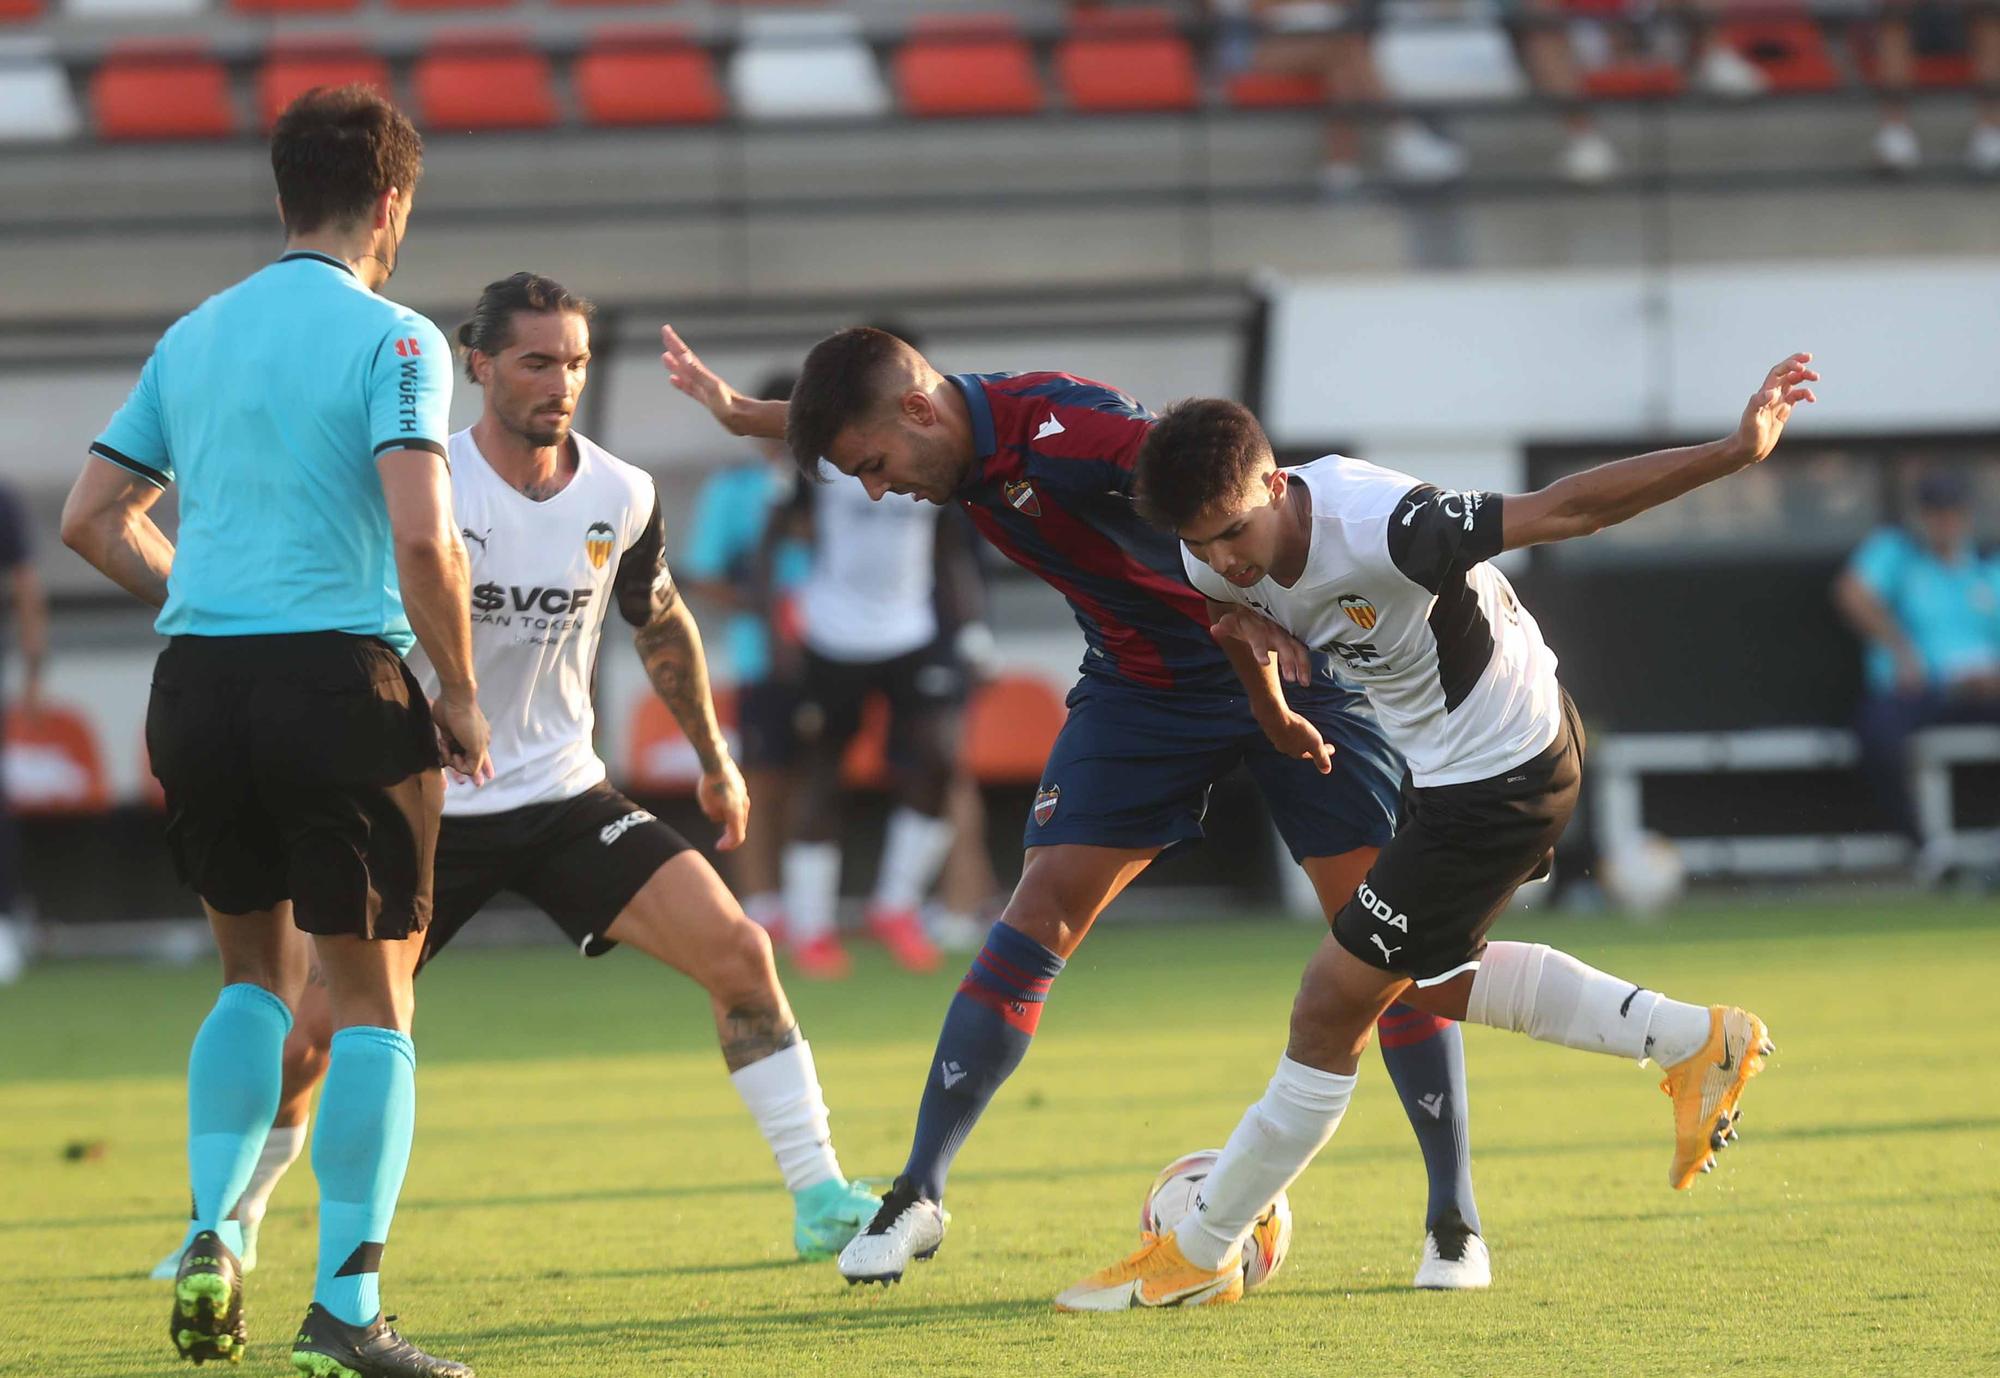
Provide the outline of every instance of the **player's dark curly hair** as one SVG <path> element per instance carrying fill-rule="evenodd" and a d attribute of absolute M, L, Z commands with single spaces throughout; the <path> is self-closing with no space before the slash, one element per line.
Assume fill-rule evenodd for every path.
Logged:
<path fill-rule="evenodd" d="M 587 323 L 594 318 L 595 304 L 546 276 L 523 271 L 486 285 L 471 317 L 457 328 L 454 336 L 464 355 L 463 367 L 469 381 L 477 382 L 469 356 L 472 350 L 495 356 L 513 343 L 513 319 L 517 313 L 560 313 L 580 315 Z"/>
<path fill-rule="evenodd" d="M 1194 398 L 1175 403 L 1158 418 L 1143 441 L 1135 463 L 1134 500 L 1142 516 L 1155 525 L 1174 532 L 1221 504 L 1236 502 L 1252 479 L 1274 463 L 1271 446 L 1255 416 L 1243 405 L 1221 398 Z"/>
<path fill-rule="evenodd" d="M 278 117 L 271 134 L 271 155 L 282 215 L 288 233 L 296 235 L 350 222 L 365 213 L 375 198 L 394 187 L 409 197 L 422 174 L 423 141 L 407 117 L 377 90 L 361 83 L 338 87 L 315 87 L 296 98 Z"/>
<path fill-rule="evenodd" d="M 885 394 L 899 374 L 898 364 L 908 356 L 911 348 L 897 336 L 883 330 L 865 326 L 844 329 L 820 341 L 806 356 L 788 404 L 786 441 L 798 466 L 809 478 L 820 478 L 819 461 L 829 452 L 836 437 L 849 426 L 864 420 L 890 399 Z"/>

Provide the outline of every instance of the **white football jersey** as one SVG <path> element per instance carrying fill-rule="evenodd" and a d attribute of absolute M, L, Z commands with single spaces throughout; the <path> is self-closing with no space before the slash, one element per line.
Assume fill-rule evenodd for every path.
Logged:
<path fill-rule="evenodd" d="M 626 620 L 640 626 L 649 618 L 655 587 L 668 580 L 658 494 L 651 477 L 573 432 L 578 468 L 566 487 L 545 501 L 533 501 L 499 477 L 480 453 L 468 428 L 448 439 L 454 512 L 470 558 L 472 647 L 480 704 L 490 726 L 494 779 L 478 787 L 448 781 L 443 811 L 448 815 L 484 815 L 571 798 L 606 779 L 607 769 L 594 750 L 593 679 L 603 625 L 615 598 Z M 408 658 L 428 694 L 436 694 L 438 677 L 419 647 Z"/>
<path fill-rule="evenodd" d="M 1504 575 L 1487 562 L 1501 550 L 1501 500 L 1498 494 L 1444 491 L 1394 471 L 1336 455 L 1288 470 L 1311 497 L 1310 546 L 1304 572 L 1291 589 L 1267 577 L 1248 588 L 1236 588 L 1183 548 L 1184 564 L 1195 587 L 1216 601 L 1242 604 L 1263 613 L 1309 646 L 1336 656 L 1341 672 L 1364 690 L 1390 743 L 1406 757 L 1416 787 L 1458 784 L 1493 777 L 1539 754 L 1555 741 L 1562 715 L 1555 657 Z"/>
<path fill-rule="evenodd" d="M 891 495 L 878 503 L 870 499 L 862 482 L 822 463 L 823 482 L 806 486 L 813 511 L 812 570 L 800 593 L 801 636 L 808 648 L 829 659 L 847 662 L 887 661 L 929 645 L 938 636 L 934 561 L 938 506 Z"/>

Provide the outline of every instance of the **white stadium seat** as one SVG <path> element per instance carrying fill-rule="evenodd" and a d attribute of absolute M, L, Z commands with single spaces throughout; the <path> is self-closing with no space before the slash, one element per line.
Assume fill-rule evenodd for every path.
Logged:
<path fill-rule="evenodd" d="M 891 99 L 872 51 L 862 39 L 853 17 L 842 14 L 753 14 L 745 25 L 745 40 L 730 62 L 729 83 L 737 111 L 746 118 L 758 120 L 871 117 L 888 113 Z"/>
<path fill-rule="evenodd" d="M 64 0 L 64 11 L 67 17 L 86 20 L 119 19 L 182 18 L 200 14 L 211 8 L 210 0 Z"/>
<path fill-rule="evenodd" d="M 81 119 L 77 103 L 63 70 L 51 59 L 48 44 L 35 40 L 0 41 L 0 142 L 57 141 L 74 137 L 80 131 Z"/>

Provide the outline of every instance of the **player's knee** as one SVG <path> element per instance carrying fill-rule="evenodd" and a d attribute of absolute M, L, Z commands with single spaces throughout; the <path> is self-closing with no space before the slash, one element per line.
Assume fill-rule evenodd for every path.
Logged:
<path fill-rule="evenodd" d="M 1087 927 L 1087 920 L 1079 921 L 1055 896 L 1022 887 L 1011 897 L 1000 921 L 1065 959 L 1073 949 Z"/>
<path fill-rule="evenodd" d="M 722 1000 L 753 997 L 776 989 L 777 981 L 772 945 L 768 935 L 760 925 L 746 917 L 738 917 L 729 926 L 725 934 L 710 948 L 705 983 L 711 995 Z"/>

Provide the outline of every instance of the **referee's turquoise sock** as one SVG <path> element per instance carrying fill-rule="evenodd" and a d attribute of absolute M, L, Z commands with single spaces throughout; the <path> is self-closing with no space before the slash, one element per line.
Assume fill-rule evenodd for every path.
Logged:
<path fill-rule="evenodd" d="M 314 1300 L 344 1323 L 365 1327 L 380 1314 L 379 1267 L 409 1159 L 414 1125 L 414 1048 L 408 1036 L 386 1028 L 355 1026 L 338 1030 L 331 1039 L 329 1067 L 321 1097 L 311 1157 L 320 1192 L 320 1242 Z"/>
<path fill-rule="evenodd" d="M 273 993 L 251 983 L 225 985 L 194 1039 L 189 1060 L 189 1162 L 193 1199 L 192 1232 L 214 1229 L 232 1251 L 241 1254 L 243 1247 L 240 1224 L 227 1218 L 249 1182 L 278 1107 L 282 1083 L 282 1050 L 293 1021 L 289 1007 Z"/>

